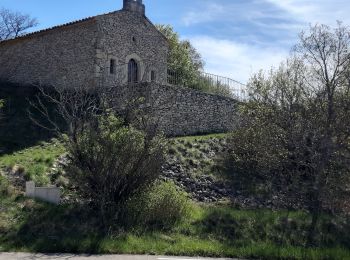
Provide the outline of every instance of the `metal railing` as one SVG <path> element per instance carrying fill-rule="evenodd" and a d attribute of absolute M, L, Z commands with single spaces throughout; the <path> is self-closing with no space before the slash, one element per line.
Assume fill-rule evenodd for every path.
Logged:
<path fill-rule="evenodd" d="M 205 92 L 234 98 L 245 102 L 248 96 L 247 93 L 246 85 L 230 78 L 203 72 L 183 73 L 169 69 L 167 64 L 165 64 L 164 75 L 161 76 L 159 71 L 152 70 L 150 65 L 157 64 L 156 62 L 148 62 L 145 60 L 140 63 L 139 61 L 133 60 L 126 64 L 115 64 L 117 63 L 111 59 L 109 68 L 104 71 L 108 73 L 108 77 L 102 77 L 110 80 L 109 84 L 126 84 L 131 85 L 143 82 L 154 82 L 176 86 L 188 87 Z"/>
<path fill-rule="evenodd" d="M 226 96 L 238 99 L 243 101 L 247 99 L 247 89 L 246 85 L 239 82 L 230 78 L 212 74 L 201 71 L 196 73 L 190 74 L 185 75 L 168 69 L 167 83 L 171 85 L 188 87 L 200 90 L 204 92 L 220 95 Z"/>

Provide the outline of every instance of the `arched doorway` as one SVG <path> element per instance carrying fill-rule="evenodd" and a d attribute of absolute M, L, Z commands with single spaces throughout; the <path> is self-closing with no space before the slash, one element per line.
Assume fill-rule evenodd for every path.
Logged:
<path fill-rule="evenodd" d="M 139 76 L 138 69 L 138 65 L 137 63 L 134 59 L 130 59 L 129 63 L 128 64 L 128 83 L 136 83 L 139 81 L 138 74 Z"/>

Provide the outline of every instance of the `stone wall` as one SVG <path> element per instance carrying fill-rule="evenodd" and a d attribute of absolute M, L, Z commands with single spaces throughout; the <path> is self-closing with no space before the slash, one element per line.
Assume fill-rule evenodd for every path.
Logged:
<path fill-rule="evenodd" d="M 201 134 L 227 132 L 235 128 L 238 119 L 237 112 L 237 101 L 230 98 L 209 94 L 187 88 L 163 85 L 155 83 L 141 83 L 141 84 L 130 86 L 119 87 L 114 90 L 117 95 L 115 99 L 117 102 L 117 110 L 123 113 L 131 107 L 129 103 L 133 103 L 140 96 L 142 101 L 138 106 L 147 111 L 151 114 L 154 121 L 158 126 L 159 130 L 161 130 L 168 136 L 179 136 Z"/>
<path fill-rule="evenodd" d="M 146 17 L 135 12 L 122 10 L 117 12 L 97 17 L 99 36 L 98 45 L 96 51 L 96 75 L 99 79 L 100 85 L 105 86 L 115 86 L 127 83 L 127 65 L 130 59 L 134 59 L 137 63 L 139 70 L 139 81 L 149 81 L 151 70 L 155 71 L 157 82 L 167 83 L 167 68 L 168 46 L 168 41 L 155 27 Z M 115 74 L 110 74 L 110 62 L 111 58 L 115 60 L 117 68 Z"/>
<path fill-rule="evenodd" d="M 52 85 L 73 87 L 76 86 L 87 86 L 94 85 L 94 66 L 95 48 L 97 40 L 97 27 L 93 18 L 88 20 L 54 29 L 40 32 L 20 38 L 3 42 L 0 42 L 0 79 L 25 85 L 32 84 Z"/>
<path fill-rule="evenodd" d="M 35 84 L 70 87 L 93 86 L 114 86 L 127 82 L 127 64 L 131 58 L 136 61 L 139 68 L 139 80 L 148 81 L 151 71 L 155 71 L 158 82 L 166 82 L 167 74 L 167 65 L 168 43 L 166 39 L 146 17 L 136 12 L 121 10 L 112 13 L 101 15 L 34 33 L 11 40 L 0 42 L 0 80 L 7 81 L 24 85 Z M 110 73 L 110 62 L 112 58 L 117 68 L 116 73 Z"/>

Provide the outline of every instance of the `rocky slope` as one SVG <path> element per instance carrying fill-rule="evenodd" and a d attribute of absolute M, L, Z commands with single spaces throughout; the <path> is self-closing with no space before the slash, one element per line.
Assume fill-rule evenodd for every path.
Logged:
<path fill-rule="evenodd" d="M 228 197 L 232 194 L 229 183 L 225 179 L 219 178 L 212 173 L 215 167 L 215 160 L 219 153 L 224 151 L 226 142 L 224 137 L 218 136 L 220 137 L 206 138 L 201 137 L 195 138 L 180 138 L 171 140 L 167 160 L 163 170 L 163 178 L 167 180 L 172 180 L 179 186 L 188 192 L 193 199 L 202 202 L 215 202 Z"/>

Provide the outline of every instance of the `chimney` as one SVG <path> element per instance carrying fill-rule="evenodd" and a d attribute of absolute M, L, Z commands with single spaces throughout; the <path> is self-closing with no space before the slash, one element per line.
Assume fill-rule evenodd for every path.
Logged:
<path fill-rule="evenodd" d="M 145 14 L 145 6 L 142 2 L 142 0 L 123 0 L 123 10 L 130 11 L 140 14 L 144 16 Z"/>

